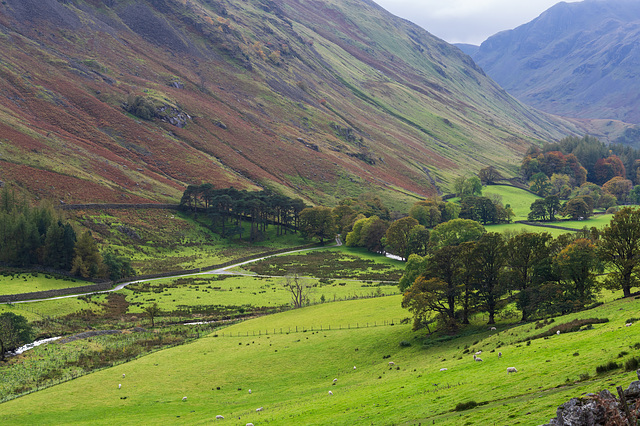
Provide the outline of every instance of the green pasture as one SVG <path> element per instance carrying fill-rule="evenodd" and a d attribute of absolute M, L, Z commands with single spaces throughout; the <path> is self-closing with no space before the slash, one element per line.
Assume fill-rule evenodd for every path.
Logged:
<path fill-rule="evenodd" d="M 93 284 L 92 283 L 76 279 L 63 278 L 42 273 L 33 272 L 33 273 L 0 274 L 0 295 L 5 295 L 54 290 L 65 288 L 75 287 Z"/>
<path fill-rule="evenodd" d="M 600 215 L 593 216 L 585 220 L 577 221 L 568 221 L 554 222 L 553 224 L 555 225 L 577 229 L 581 229 L 586 226 L 588 228 L 595 227 L 601 229 L 605 226 L 609 224 L 613 216 L 612 214 L 604 214 Z"/>
<path fill-rule="evenodd" d="M 539 197 L 524 190 L 512 186 L 504 185 L 491 185 L 483 187 L 483 196 L 487 196 L 493 194 L 501 196 L 503 205 L 510 204 L 516 216 L 515 216 L 514 220 L 526 220 L 529 213 L 531 204 Z"/>
<path fill-rule="evenodd" d="M 139 313 L 147 306 L 157 302 L 163 311 L 174 311 L 185 307 L 206 306 L 216 305 L 221 306 L 273 307 L 288 306 L 291 302 L 291 294 L 282 286 L 286 278 L 276 277 L 262 277 L 202 274 L 195 276 L 171 279 L 164 279 L 130 285 L 121 291 L 131 305 L 128 312 Z M 323 295 L 326 302 L 353 298 L 373 297 L 381 295 L 398 294 L 397 283 L 383 283 L 372 281 L 344 280 L 340 279 L 324 281 L 314 278 L 300 277 L 300 282 L 309 288 L 308 297 L 311 304 L 320 303 Z"/>
<path fill-rule="evenodd" d="M 615 392 L 616 384 L 625 387 L 636 378 L 635 371 L 626 372 L 622 369 L 596 376 L 595 368 L 610 361 L 622 363 L 640 354 L 640 324 L 625 328 L 624 323 L 638 313 L 640 301 L 633 299 L 619 300 L 587 311 L 558 318 L 546 325 L 499 323 L 495 332 L 477 323 L 460 337 L 446 336 L 423 341 L 423 333 L 412 332 L 410 324 L 336 329 L 337 324 L 371 322 L 381 323 L 406 314 L 399 306 L 400 296 L 350 301 L 319 305 L 254 319 L 220 330 L 189 344 L 153 353 L 128 363 L 109 368 L 2 404 L 0 424 L 210 424 L 221 414 L 229 424 L 425 424 L 462 425 L 526 423 L 541 424 L 552 418 L 558 405 L 585 392 L 595 392 L 606 388 Z M 558 325 L 579 318 L 606 318 L 610 321 L 582 331 L 525 340 Z M 452 412 L 457 403 L 476 401 L 480 406 L 466 411 Z M 278 328 L 296 324 L 307 327 L 305 331 L 280 334 Z M 474 362 L 471 355 L 480 350 L 483 362 Z M 518 368 L 516 374 L 507 374 L 506 367 Z M 275 328 L 277 333 L 264 334 Z"/>
<path fill-rule="evenodd" d="M 546 232 L 550 234 L 555 237 L 572 231 L 561 230 L 561 229 L 542 226 L 535 226 L 518 223 L 512 223 L 510 224 L 485 225 L 486 232 L 495 232 L 499 233 L 512 232 L 514 233 L 523 232 L 539 233 Z"/>

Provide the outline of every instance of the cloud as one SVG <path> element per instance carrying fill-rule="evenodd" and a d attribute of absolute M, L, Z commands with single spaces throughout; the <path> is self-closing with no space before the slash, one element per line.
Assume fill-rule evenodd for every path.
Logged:
<path fill-rule="evenodd" d="M 529 0 L 525 2 L 519 2 L 512 0 L 448 0 L 444 2 L 440 0 L 375 0 L 378 4 L 392 13 L 409 20 L 422 27 L 434 35 L 452 43 L 461 42 L 479 44 L 491 35 L 504 30 L 511 29 L 531 21 L 547 9 L 557 3 L 557 0 Z"/>

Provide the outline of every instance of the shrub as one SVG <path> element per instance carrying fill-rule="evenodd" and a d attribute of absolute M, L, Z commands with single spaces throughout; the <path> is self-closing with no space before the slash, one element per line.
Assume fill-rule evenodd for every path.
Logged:
<path fill-rule="evenodd" d="M 454 409 L 454 411 L 463 411 L 475 408 L 479 405 L 477 402 L 473 401 L 469 401 L 462 403 L 458 403 Z"/>
<path fill-rule="evenodd" d="M 626 372 L 627 371 L 632 371 L 637 370 L 640 366 L 640 358 L 635 357 L 626 361 L 624 367 Z"/>
<path fill-rule="evenodd" d="M 613 361 L 611 361 L 606 364 L 602 364 L 602 365 L 596 367 L 596 374 L 601 374 L 621 368 L 621 365 Z"/>
<path fill-rule="evenodd" d="M 400 344 L 401 347 L 410 347 L 411 345 L 411 343 L 407 341 L 401 341 Z"/>

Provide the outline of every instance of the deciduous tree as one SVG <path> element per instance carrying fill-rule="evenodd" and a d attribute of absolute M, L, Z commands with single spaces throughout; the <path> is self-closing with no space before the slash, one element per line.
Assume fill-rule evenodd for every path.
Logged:
<path fill-rule="evenodd" d="M 628 206 L 615 213 L 609 224 L 604 227 L 600 235 L 599 246 L 599 255 L 609 268 L 613 269 L 605 280 L 605 287 L 612 289 L 622 289 L 625 297 L 631 297 L 631 288 L 638 286 L 640 269 L 640 210 Z"/>

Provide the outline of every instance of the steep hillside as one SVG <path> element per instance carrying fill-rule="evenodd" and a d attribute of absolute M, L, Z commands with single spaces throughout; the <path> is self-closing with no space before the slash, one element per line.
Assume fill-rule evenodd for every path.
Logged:
<path fill-rule="evenodd" d="M 499 33 L 486 40 L 473 55 L 477 63 L 494 79 L 510 93 L 529 105 L 554 114 L 585 119 L 607 119 L 602 122 L 589 124 L 592 130 L 612 139 L 620 138 L 621 142 L 640 142 L 640 130 L 614 121 L 640 124 L 640 87 L 637 82 L 640 75 L 640 3 L 632 0 L 588 0 L 581 2 L 557 4 L 532 21 L 513 30 Z"/>
<path fill-rule="evenodd" d="M 372 191 L 399 207 L 416 195 L 429 195 L 448 185 L 452 177 L 492 163 L 511 174 L 528 144 L 556 139 L 578 130 L 574 125 L 524 107 L 486 77 L 468 56 L 409 22 L 396 18 L 368 0 L 250 0 L 241 2 L 221 0 L 5 0 L 0 6 L 0 181 L 15 182 L 31 194 L 65 201 L 176 201 L 187 183 L 213 182 L 217 187 L 270 188 L 314 202 L 332 204 L 342 197 Z"/>

